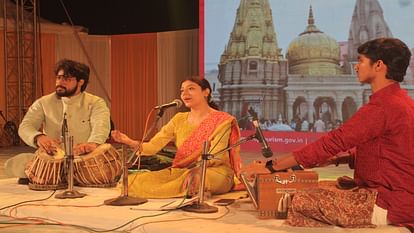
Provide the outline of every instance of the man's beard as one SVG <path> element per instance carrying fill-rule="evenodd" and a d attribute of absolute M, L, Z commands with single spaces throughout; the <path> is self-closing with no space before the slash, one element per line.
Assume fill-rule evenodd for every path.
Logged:
<path fill-rule="evenodd" d="M 76 92 L 76 85 L 73 89 L 69 89 L 69 91 L 66 87 L 60 86 L 56 86 L 56 95 L 60 97 L 69 97 L 73 96 Z M 58 91 L 58 87 L 60 90 L 63 89 L 63 91 Z"/>

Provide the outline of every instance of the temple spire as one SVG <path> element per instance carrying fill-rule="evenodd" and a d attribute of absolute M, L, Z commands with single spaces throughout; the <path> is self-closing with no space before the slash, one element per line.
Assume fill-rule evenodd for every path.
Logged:
<path fill-rule="evenodd" d="M 382 37 L 393 37 L 391 32 L 384 18 L 383 11 L 380 4 L 377 0 L 357 0 L 355 6 L 353 14 L 350 28 L 349 32 L 348 45 L 348 57 L 349 61 L 357 61 L 357 47 L 366 41 Z"/>
<path fill-rule="evenodd" d="M 308 20 L 308 24 L 305 30 L 305 31 L 300 34 L 301 35 L 309 33 L 320 33 L 321 31 L 316 27 L 314 18 L 313 13 L 312 7 L 310 4 Z"/>
<path fill-rule="evenodd" d="M 277 60 L 280 58 L 281 54 L 277 41 L 269 0 L 241 0 L 237 10 L 234 25 L 228 41 L 227 46 L 221 57 L 221 63 L 225 63 L 227 60 L 238 59 L 244 57 L 258 57 L 273 60 Z"/>
<path fill-rule="evenodd" d="M 312 6 L 311 4 L 309 10 L 308 25 L 314 25 L 314 20 Z"/>

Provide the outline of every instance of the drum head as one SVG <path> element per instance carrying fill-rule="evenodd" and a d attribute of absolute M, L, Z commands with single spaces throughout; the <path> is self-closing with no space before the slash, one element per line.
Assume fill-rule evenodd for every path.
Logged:
<path fill-rule="evenodd" d="M 115 150 L 112 146 L 111 144 L 106 143 L 104 144 L 99 145 L 96 149 L 89 153 L 84 155 L 76 156 L 75 160 L 78 159 L 89 160 L 87 159 L 93 158 L 110 150 Z"/>
<path fill-rule="evenodd" d="M 57 148 L 57 151 L 52 155 L 47 154 L 47 152 L 39 149 L 35 152 L 35 156 L 37 156 L 41 158 L 43 160 L 49 160 L 47 161 L 54 160 L 59 161 L 59 162 L 64 159 L 65 153 L 61 148 Z"/>

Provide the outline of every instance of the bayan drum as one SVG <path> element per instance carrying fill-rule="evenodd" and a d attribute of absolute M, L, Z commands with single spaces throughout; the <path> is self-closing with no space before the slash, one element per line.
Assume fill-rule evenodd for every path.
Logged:
<path fill-rule="evenodd" d="M 74 163 L 74 175 L 75 185 L 87 187 L 98 187 L 102 188 L 109 187 L 114 187 L 118 181 L 122 173 L 122 162 L 121 157 L 114 147 L 109 144 L 103 144 L 98 146 L 94 151 L 88 154 L 79 156 L 75 156 Z"/>
<path fill-rule="evenodd" d="M 67 187 L 66 175 L 64 173 L 64 151 L 58 148 L 54 155 L 48 155 L 45 151 L 37 150 L 34 157 L 27 165 L 25 169 L 25 173 L 29 179 L 29 188 L 33 190 L 49 190 L 66 189 Z"/>

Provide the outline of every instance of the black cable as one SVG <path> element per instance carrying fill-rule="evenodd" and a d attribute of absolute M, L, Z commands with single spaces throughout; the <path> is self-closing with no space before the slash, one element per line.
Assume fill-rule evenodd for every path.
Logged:
<path fill-rule="evenodd" d="M 158 214 L 142 216 L 133 219 L 115 228 L 114 228 L 107 230 L 96 230 L 91 228 L 87 228 L 79 225 L 69 225 L 67 226 L 72 226 L 90 230 L 94 232 L 104 233 L 105 232 L 110 232 L 115 231 L 127 226 L 132 223 L 140 219 L 161 216 L 172 212 L 180 209 L 181 206 L 184 202 L 188 194 L 191 184 L 192 180 L 190 180 L 189 184 L 187 187 L 187 191 L 183 198 L 183 199 L 179 205 L 175 208 L 170 210 L 158 210 L 161 211 L 165 211 L 163 212 Z M 223 214 L 223 215 L 216 218 L 199 218 L 201 217 L 182 219 L 174 220 L 156 221 L 140 224 L 130 229 L 131 230 L 133 230 L 141 226 L 143 226 L 151 223 L 166 222 L 177 221 L 181 221 L 195 219 L 217 220 L 227 215 L 230 211 L 226 206 L 227 212 Z M 211 152 L 217 145 L 222 139 L 226 132 L 230 130 L 232 126 L 229 126 L 223 134 L 219 139 L 218 141 L 213 147 L 210 151 Z M 242 117 L 240 120 L 243 119 Z"/>
<path fill-rule="evenodd" d="M 188 195 L 190 187 L 188 184 L 186 194 L 184 195 L 182 200 L 180 204 L 175 208 L 170 210 L 159 210 L 164 212 L 158 214 L 142 216 L 135 218 L 115 228 L 109 230 L 99 231 L 95 231 L 94 229 L 94 232 L 99 232 L 99 233 L 116 231 L 117 230 L 126 226 L 136 221 L 137 220 L 145 218 L 156 217 L 164 215 L 180 209 L 185 200 Z M 192 181 L 192 178 L 189 182 L 190 185 Z M 133 229 L 135 229 L 134 227 Z"/>
<path fill-rule="evenodd" d="M 205 220 L 218 220 L 224 217 L 230 213 L 230 209 L 226 206 L 225 207 L 227 211 L 222 215 L 217 217 L 211 218 L 196 217 L 192 217 L 180 219 L 162 220 L 149 222 L 143 223 L 136 226 L 130 229 L 130 230 L 134 230 L 138 228 L 146 225 L 158 223 L 175 222 L 190 220 L 194 220 L 198 219 Z"/>
<path fill-rule="evenodd" d="M 43 225 L 67 227 L 71 227 L 84 230 L 90 232 L 100 233 L 111 232 L 128 232 L 137 228 L 141 226 L 147 225 L 153 223 L 169 222 L 176 221 L 181 221 L 195 219 L 217 220 L 227 215 L 231 211 L 226 207 L 228 211 L 222 215 L 218 217 L 214 218 L 202 218 L 198 217 L 182 219 L 160 221 L 156 221 L 140 224 L 128 230 L 119 230 L 125 227 L 134 222 L 140 219 L 161 216 L 172 212 L 180 209 L 184 203 L 188 195 L 191 184 L 193 180 L 191 179 L 187 188 L 186 194 L 184 195 L 182 200 L 177 207 L 169 210 L 159 210 L 164 212 L 156 214 L 137 217 L 117 227 L 111 229 L 105 230 L 96 229 L 88 227 L 82 225 L 70 224 L 63 224 L 44 222 L 39 223 L 23 222 L 1 222 L 0 220 L 0 224 L 8 225 L 12 224 L 14 225 L 18 224 L 27 225 Z M 16 204 L 4 207 L 0 209 L 1 210 L 5 209 L 25 203 L 46 200 L 50 198 L 57 191 L 55 190 L 49 197 L 42 199 L 28 201 L 24 201 Z M 30 220 L 32 221 L 36 221 L 36 219 L 49 221 L 54 221 L 46 218 L 35 217 L 31 217 L 35 219 Z M 4 215 L 3 216 L 9 217 L 11 216 Z"/>
<path fill-rule="evenodd" d="M 4 222 L 0 222 L 0 224 L 7 225 L 14 225 L 18 224 L 23 225 L 24 228 L 26 224 L 27 225 L 34 226 L 32 225 L 41 226 L 51 226 L 66 227 L 70 227 L 84 230 L 88 232 L 129 232 L 127 231 L 115 231 L 111 230 L 105 231 L 101 231 L 88 227 L 80 225 L 70 224 L 49 223 L 48 222 L 40 223 L 21 222 L 20 223 L 12 222 L 8 223 Z M 38 218 L 40 219 L 49 220 L 51 219 L 44 218 Z M 1 230 L 3 228 L 1 227 L 0 227 Z"/>
<path fill-rule="evenodd" d="M 72 27 L 74 27 L 74 23 L 73 23 L 72 19 L 69 14 L 66 7 L 65 6 L 62 0 L 59 0 L 63 8 L 63 10 L 64 10 L 67 17 Z"/>
<path fill-rule="evenodd" d="M 145 218 L 156 217 L 164 215 L 170 213 L 179 209 L 184 202 L 188 194 L 190 185 L 188 185 L 186 193 L 183 197 L 183 198 L 180 204 L 176 208 L 169 210 L 160 210 L 165 212 L 163 212 L 158 214 L 142 216 L 135 218 L 115 228 L 109 230 L 101 231 L 93 231 L 96 232 L 102 233 L 105 232 L 111 232 L 117 230 L 126 226 L 136 221 L 137 220 Z M 192 180 L 191 179 L 189 183 L 191 183 Z M 136 228 L 131 228 L 134 229 Z"/>
<path fill-rule="evenodd" d="M 33 200 L 24 201 L 14 204 L 0 208 L 0 211 L 8 208 L 13 207 L 26 203 L 41 201 L 47 200 L 49 199 L 55 194 L 56 190 L 54 190 L 51 194 L 51 195 L 46 198 L 41 199 L 37 199 Z"/>
<path fill-rule="evenodd" d="M 75 26 L 71 18 L 67 9 L 62 0 L 59 0 L 71 25 L 73 30 L 74 35 L 78 42 L 86 58 L 93 73 L 95 73 L 96 78 L 96 82 L 97 80 L 100 87 L 101 87 L 108 101 L 111 102 L 111 99 L 100 78 L 92 60 L 89 55 L 84 45 L 75 28 Z"/>
<path fill-rule="evenodd" d="M 210 150 L 208 153 L 210 154 L 219 143 L 227 132 L 228 131 L 232 128 L 232 125 L 230 125 L 230 127 L 226 129 L 224 133 L 221 136 L 217 142 Z M 248 114 L 247 116 L 245 116 L 237 120 L 237 123 L 241 122 L 239 121 L 246 119 L 244 118 L 248 118 Z M 230 144 L 229 146 L 231 146 Z"/>
<path fill-rule="evenodd" d="M 39 61 L 38 65 L 37 63 L 39 69 L 37 74 L 36 75 L 40 74 L 41 77 L 39 79 L 40 95 L 43 95 L 44 91 L 43 84 L 43 65 L 42 46 L 42 40 L 41 29 L 40 16 L 41 12 L 40 5 L 41 4 L 37 5 L 37 12 L 35 12 L 35 16 L 37 19 L 37 25 L 35 25 L 35 30 L 37 30 L 38 40 L 39 38 L 38 45 L 39 47 L 37 57 L 34 59 Z"/>
<path fill-rule="evenodd" d="M 208 153 L 208 154 L 212 154 L 211 153 L 220 142 L 224 136 L 227 132 L 228 131 L 232 128 L 231 124 L 230 127 L 225 130 L 224 132 L 212 148 L 211 147 Z"/>

